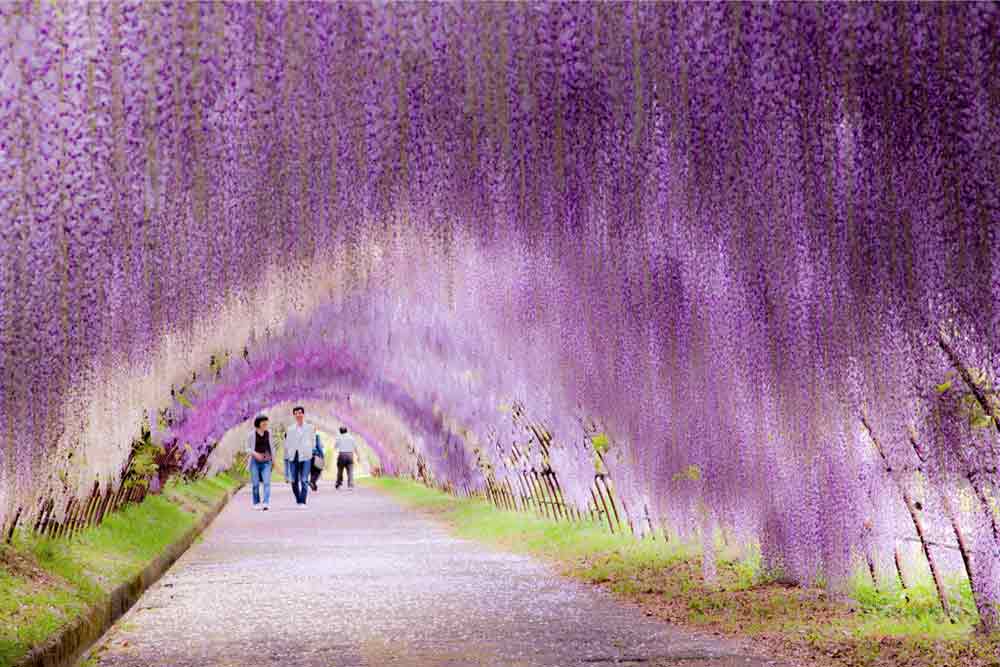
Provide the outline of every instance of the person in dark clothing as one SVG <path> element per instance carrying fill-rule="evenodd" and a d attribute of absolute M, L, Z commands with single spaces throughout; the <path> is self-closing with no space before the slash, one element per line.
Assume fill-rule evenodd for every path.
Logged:
<path fill-rule="evenodd" d="M 346 469 L 348 488 L 354 488 L 353 469 L 358 448 L 357 443 L 353 437 L 349 435 L 346 427 L 341 426 L 339 430 L 340 433 L 336 439 L 335 446 L 338 453 L 337 464 L 337 475 L 336 488 L 339 489 L 343 482 L 343 474 Z"/>
<path fill-rule="evenodd" d="M 325 456 L 318 432 L 315 437 L 315 445 L 312 454 L 312 464 L 310 470 L 310 486 L 313 491 L 318 491 L 317 483 L 325 466 Z"/>
<path fill-rule="evenodd" d="M 252 491 L 253 509 L 267 511 L 269 507 L 271 488 L 271 473 L 273 457 L 270 441 L 270 436 L 268 428 L 269 422 L 267 416 L 261 415 L 254 419 L 254 428 L 250 433 L 247 440 L 247 451 L 250 457 L 249 462 Z M 260 488 L 261 483 L 263 487 L 263 503 L 261 503 Z"/>

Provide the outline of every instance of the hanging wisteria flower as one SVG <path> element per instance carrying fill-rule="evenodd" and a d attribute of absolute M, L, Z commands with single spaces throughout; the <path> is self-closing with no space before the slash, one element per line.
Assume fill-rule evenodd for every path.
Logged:
<path fill-rule="evenodd" d="M 1000 453 L 1000 188 L 1000 10 L 993 4 L 523 3 L 143 3 L 0 3 L 0 425 L 0 523 L 52 493 L 46 459 L 74 483 L 54 494 L 88 494 L 95 481 L 116 484 L 145 414 L 153 443 L 183 449 L 188 466 L 233 453 L 231 430 L 270 405 L 308 399 L 367 435 L 387 471 L 418 472 L 454 489 L 525 485 L 530 474 L 554 472 L 564 498 L 586 512 L 596 475 L 605 473 L 632 527 L 712 540 L 719 531 L 759 545 L 766 562 L 791 580 L 842 585 L 859 553 L 879 578 L 904 545 L 926 533 L 951 544 L 968 531 L 969 561 L 955 565 L 969 575 L 983 622 L 995 627 L 999 554 L 995 503 Z M 714 543 L 705 543 L 705 575 L 713 575 Z"/>

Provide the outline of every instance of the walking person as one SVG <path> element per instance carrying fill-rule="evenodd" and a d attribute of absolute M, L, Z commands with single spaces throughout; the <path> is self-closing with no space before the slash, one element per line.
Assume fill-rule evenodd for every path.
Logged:
<path fill-rule="evenodd" d="M 247 451 L 250 456 L 249 464 L 252 489 L 252 509 L 267 511 L 269 507 L 271 488 L 271 471 L 273 463 L 273 456 L 270 442 L 269 421 L 265 415 L 258 415 L 254 421 L 254 428 L 250 433 L 247 440 Z M 259 486 L 263 484 L 263 503 L 261 503 L 260 491 Z"/>
<path fill-rule="evenodd" d="M 310 475 L 310 487 L 314 492 L 318 491 L 318 487 L 317 483 L 325 466 L 325 455 L 318 432 L 315 437 L 315 445 L 312 456 Z"/>
<path fill-rule="evenodd" d="M 284 467 L 283 472 L 283 476 L 287 484 L 291 485 L 292 481 L 292 474 L 291 465 L 287 455 L 283 457 Z M 279 437 L 279 441 L 283 441 L 283 434 Z M 287 453 L 287 449 L 282 445 L 284 451 Z"/>
<path fill-rule="evenodd" d="M 305 509 L 309 487 L 310 463 L 316 435 L 314 426 L 304 421 L 305 409 L 301 406 L 296 406 L 293 410 L 294 423 L 287 429 L 285 437 L 285 458 L 289 461 L 292 474 L 292 489 L 298 508 Z"/>
<path fill-rule="evenodd" d="M 341 426 L 339 430 L 339 434 L 335 442 L 335 447 L 338 453 L 337 464 L 337 479 L 335 488 L 339 489 L 343 482 L 343 474 L 346 468 L 347 474 L 347 483 L 349 489 L 353 489 L 354 485 L 353 473 L 353 469 L 356 457 L 358 454 L 358 447 L 355 439 L 349 434 L 347 427 Z"/>

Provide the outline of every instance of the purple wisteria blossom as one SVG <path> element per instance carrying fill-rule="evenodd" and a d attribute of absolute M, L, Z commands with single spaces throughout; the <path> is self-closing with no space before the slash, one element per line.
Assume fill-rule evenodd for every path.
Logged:
<path fill-rule="evenodd" d="M 984 624 L 998 625 L 1000 402 L 1000 15 L 997 4 L 669 3 L 48 2 L 0 3 L 0 520 L 2 526 L 20 509 L 116 483 L 143 415 L 165 410 L 170 423 L 150 424 L 157 441 L 187 448 L 186 465 L 196 465 L 234 427 L 271 405 L 298 399 L 317 402 L 370 435 L 386 471 L 421 472 L 458 491 L 525 482 L 527 471 L 554 473 L 566 500 L 587 511 L 595 475 L 603 471 L 634 528 L 759 546 L 766 565 L 794 582 L 839 585 L 860 565 L 882 580 L 909 558 L 927 558 L 936 576 L 958 569 L 970 578 Z M 910 548 L 927 539 L 959 548 L 962 560 Z M 706 544 L 706 573 L 711 575 L 715 544 Z"/>

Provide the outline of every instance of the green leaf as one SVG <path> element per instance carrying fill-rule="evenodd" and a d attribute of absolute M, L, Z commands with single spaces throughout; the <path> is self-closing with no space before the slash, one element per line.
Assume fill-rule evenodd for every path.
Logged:
<path fill-rule="evenodd" d="M 680 480 L 699 481 L 702 477 L 702 472 L 699 466 L 695 465 L 689 465 L 679 472 L 673 475 L 674 480 Z"/>
<path fill-rule="evenodd" d="M 935 390 L 940 394 L 947 392 L 952 386 L 952 381 L 946 381 L 946 382 L 939 384 L 935 386 Z"/>
<path fill-rule="evenodd" d="M 601 432 L 596 434 L 591 437 L 592 444 L 595 450 L 603 454 L 608 450 L 610 443 L 609 439 L 606 433 Z"/>
<path fill-rule="evenodd" d="M 989 428 L 993 423 L 993 419 L 991 416 L 983 414 L 973 415 L 971 422 L 971 427 L 978 429 Z"/>
<path fill-rule="evenodd" d="M 178 393 L 176 396 L 177 401 L 186 408 L 192 408 L 193 404 L 187 399 L 183 393 Z"/>

